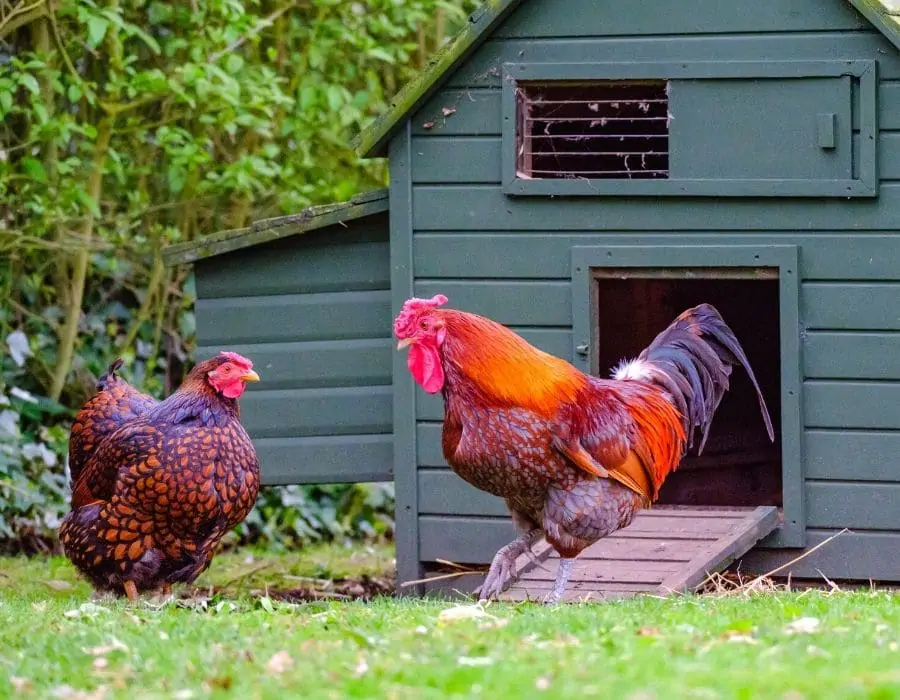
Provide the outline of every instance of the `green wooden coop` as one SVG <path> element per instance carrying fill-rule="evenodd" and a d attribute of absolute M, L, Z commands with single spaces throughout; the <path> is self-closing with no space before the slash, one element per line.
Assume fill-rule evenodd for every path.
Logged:
<path fill-rule="evenodd" d="M 362 156 L 389 158 L 390 188 L 168 249 L 169 263 L 195 265 L 200 355 L 229 347 L 253 358 L 264 380 L 243 398 L 243 414 L 269 484 L 394 480 L 397 494 L 396 537 L 399 581 L 418 579 L 446 561 L 484 565 L 515 533 L 501 500 L 471 488 L 449 470 L 440 451 L 442 400 L 416 388 L 390 338 L 391 320 L 407 297 L 445 293 L 452 306 L 488 315 L 584 370 L 604 374 L 623 356 L 635 354 L 683 308 L 703 300 L 716 305 L 744 344 L 777 424 L 775 444 L 767 441 L 748 381 L 737 372 L 702 457 L 690 456 L 665 486 L 660 505 L 590 551 L 571 586 L 573 596 L 691 588 L 709 572 L 735 561 L 746 571 L 770 572 L 843 530 L 849 530 L 780 572 L 800 578 L 900 581 L 900 6 L 896 0 L 564 0 L 494 0 L 472 15 L 464 30 L 358 139 Z M 539 594 L 553 573 L 532 566 L 509 596 Z M 463 576 L 449 584 L 465 591 L 479 580 Z"/>

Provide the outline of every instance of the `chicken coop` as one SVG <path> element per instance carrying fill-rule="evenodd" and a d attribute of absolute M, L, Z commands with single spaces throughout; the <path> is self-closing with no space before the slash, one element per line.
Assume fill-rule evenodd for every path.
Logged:
<path fill-rule="evenodd" d="M 358 139 L 360 155 L 389 159 L 390 186 L 381 191 L 169 248 L 168 263 L 195 265 L 200 355 L 228 347 L 252 358 L 264 379 L 242 399 L 242 416 L 257 446 L 267 484 L 394 480 L 397 499 L 396 536 L 399 582 L 414 580 L 440 568 L 440 561 L 483 566 L 515 533 L 503 502 L 471 487 L 447 468 L 441 449 L 442 400 L 417 388 L 391 339 L 391 320 L 408 297 L 446 294 L 450 306 L 491 317 L 583 370 L 605 376 L 620 358 L 634 356 L 684 308 L 705 301 L 717 307 L 742 342 L 765 394 L 777 432 L 774 444 L 766 436 L 750 381 L 736 370 L 702 455 L 690 454 L 665 484 L 659 504 L 583 555 L 591 561 L 572 578 L 575 592 L 662 590 L 695 586 L 707 572 L 727 566 L 813 579 L 900 581 L 900 5 L 894 0 L 654 0 L 495 0 L 474 13 L 465 29 Z M 541 591 L 550 575 L 533 566 L 508 595 Z M 466 591 L 480 580 L 466 575 L 445 584 Z"/>

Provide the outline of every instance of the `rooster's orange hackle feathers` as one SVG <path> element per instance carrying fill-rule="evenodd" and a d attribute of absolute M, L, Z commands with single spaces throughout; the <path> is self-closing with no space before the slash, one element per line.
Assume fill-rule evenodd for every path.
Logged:
<path fill-rule="evenodd" d="M 451 310 L 441 310 L 441 314 L 448 326 L 447 342 L 452 344 L 461 372 L 478 387 L 484 396 L 502 405 L 516 405 L 546 417 L 552 417 L 563 403 L 575 401 L 586 385 L 588 378 L 567 362 L 539 350 L 499 323 L 478 315 Z"/>

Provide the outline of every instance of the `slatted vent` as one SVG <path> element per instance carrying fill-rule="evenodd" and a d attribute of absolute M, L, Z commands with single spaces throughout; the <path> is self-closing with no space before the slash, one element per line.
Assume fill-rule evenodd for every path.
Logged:
<path fill-rule="evenodd" d="M 665 81 L 600 81 L 588 83 L 561 82 L 551 83 L 519 83 L 517 90 L 517 174 L 520 178 L 543 179 L 667 179 L 669 175 L 668 135 L 669 127 L 667 85 Z"/>

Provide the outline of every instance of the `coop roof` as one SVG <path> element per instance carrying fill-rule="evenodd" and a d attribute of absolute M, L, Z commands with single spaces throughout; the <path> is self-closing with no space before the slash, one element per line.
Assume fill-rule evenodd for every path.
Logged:
<path fill-rule="evenodd" d="M 311 207 L 295 214 L 259 220 L 248 227 L 217 232 L 195 240 L 170 246 L 164 250 L 163 257 L 166 265 L 189 264 L 199 260 L 338 224 L 388 211 L 388 190 L 384 188 L 358 195 L 344 202 Z"/>
<path fill-rule="evenodd" d="M 462 62 L 487 39 L 493 29 L 503 22 L 524 0 L 488 0 L 470 16 L 468 24 L 459 33 L 452 42 L 434 56 L 419 75 L 404 86 L 391 100 L 388 111 L 378 118 L 355 139 L 353 147 L 361 157 L 380 157 L 386 155 L 387 143 L 397 130 L 445 81 Z M 900 50 L 900 0 L 846 0 L 855 8 L 894 45 Z"/>

